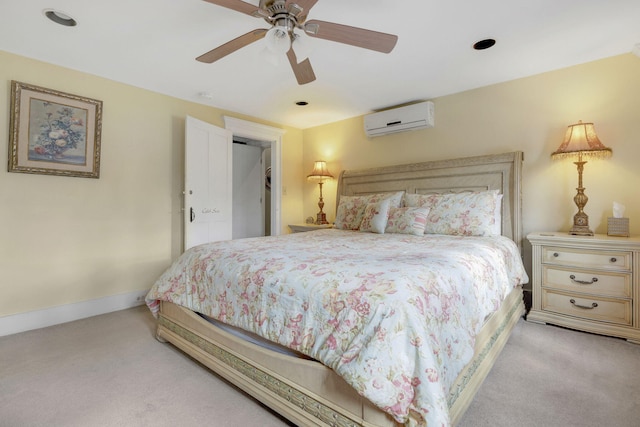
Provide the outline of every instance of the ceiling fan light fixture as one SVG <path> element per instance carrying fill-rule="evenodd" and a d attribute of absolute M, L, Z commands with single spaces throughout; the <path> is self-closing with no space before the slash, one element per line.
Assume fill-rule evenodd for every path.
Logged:
<path fill-rule="evenodd" d="M 310 57 L 312 51 L 312 47 L 307 38 L 301 35 L 296 33 L 292 33 L 293 40 L 292 43 L 292 47 L 296 55 L 297 61 L 299 63 Z"/>
<path fill-rule="evenodd" d="M 268 63 L 274 67 L 278 67 L 283 61 L 283 55 L 280 54 L 273 51 L 267 47 L 266 46 L 263 50 L 262 55 L 266 60 Z"/>
<path fill-rule="evenodd" d="M 291 37 L 287 26 L 275 25 L 266 33 L 265 38 L 266 45 L 269 50 L 274 53 L 282 54 L 286 54 L 291 47 Z"/>

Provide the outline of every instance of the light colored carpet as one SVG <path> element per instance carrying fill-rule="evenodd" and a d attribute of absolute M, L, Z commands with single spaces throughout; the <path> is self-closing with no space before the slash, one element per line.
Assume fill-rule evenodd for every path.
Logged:
<path fill-rule="evenodd" d="M 570 330 L 553 326 L 536 324 L 520 320 L 495 364 L 458 427 L 486 426 L 553 427 L 571 426 L 590 427 L 640 427 L 640 345 L 632 344 L 620 339 Z"/>
<path fill-rule="evenodd" d="M 236 426 L 281 427 L 289 424 L 170 345 L 157 342 L 154 337 L 154 320 L 145 306 L 130 309 L 52 327 L 0 338 L 0 426 L 195 426 L 204 425 L 216 427 Z M 639 426 L 640 420 L 640 347 L 620 340 L 520 321 L 504 350 L 462 421 L 460 427 L 483 426 Z"/>
<path fill-rule="evenodd" d="M 0 338 L 0 426 L 17 427 L 55 426 L 74 427 L 151 426 L 202 426 L 225 427 L 252 426 L 276 427 L 287 426 L 286 422 L 170 345 L 158 342 L 155 338 L 155 320 L 145 306 L 107 314 L 51 327 L 22 333 Z"/>

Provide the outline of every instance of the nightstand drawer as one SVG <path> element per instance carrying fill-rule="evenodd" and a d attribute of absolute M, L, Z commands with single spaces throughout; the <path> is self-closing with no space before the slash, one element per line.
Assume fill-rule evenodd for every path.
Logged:
<path fill-rule="evenodd" d="M 580 295 L 547 289 L 542 289 L 542 311 L 549 311 L 591 320 L 627 325 L 631 325 L 632 321 L 631 306 L 631 300 L 614 299 L 603 297 L 594 298 Z"/>
<path fill-rule="evenodd" d="M 548 264 L 560 265 L 598 269 L 623 270 L 630 271 L 632 263 L 632 253 L 624 251 L 603 251 L 583 249 L 576 249 L 546 246 L 542 248 L 542 262 Z"/>
<path fill-rule="evenodd" d="M 542 266 L 543 276 L 542 286 L 571 291 L 581 292 L 605 296 L 616 297 L 631 297 L 631 291 L 632 277 L 631 273 L 623 273 L 588 270 L 573 269 L 544 265 Z"/>

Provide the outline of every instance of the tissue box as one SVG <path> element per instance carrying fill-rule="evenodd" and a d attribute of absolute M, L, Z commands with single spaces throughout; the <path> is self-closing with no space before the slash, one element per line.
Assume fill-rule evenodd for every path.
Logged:
<path fill-rule="evenodd" d="M 620 236 L 629 237 L 629 218 L 617 218 L 609 217 L 607 223 L 607 234 L 611 236 Z"/>

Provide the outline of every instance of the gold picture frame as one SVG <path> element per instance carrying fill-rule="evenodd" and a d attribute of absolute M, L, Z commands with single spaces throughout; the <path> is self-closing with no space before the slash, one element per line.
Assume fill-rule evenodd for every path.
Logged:
<path fill-rule="evenodd" d="M 11 81 L 10 131 L 9 140 L 8 172 L 53 175 L 75 177 L 99 178 L 102 113 L 102 101 L 40 87 L 16 81 Z"/>

